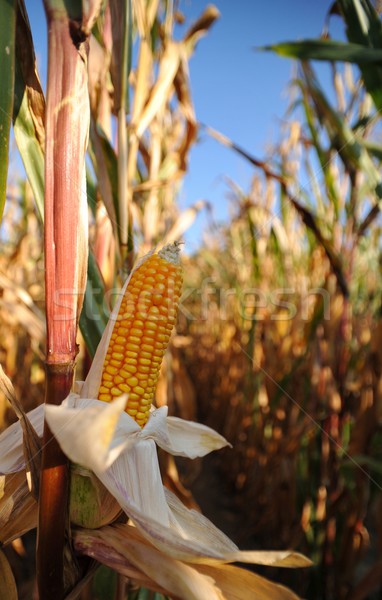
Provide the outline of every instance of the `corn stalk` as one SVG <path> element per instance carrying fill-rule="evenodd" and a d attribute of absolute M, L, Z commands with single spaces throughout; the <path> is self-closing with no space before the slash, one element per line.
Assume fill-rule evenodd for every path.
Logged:
<path fill-rule="evenodd" d="M 46 121 L 45 168 L 45 284 L 47 335 L 46 374 L 46 404 L 60 404 L 68 395 L 72 386 L 75 361 L 78 350 L 76 338 L 86 279 L 87 257 L 87 200 L 84 185 L 84 163 L 88 137 L 89 117 L 87 78 L 87 51 L 86 36 L 82 29 L 82 6 L 80 2 L 48 1 L 44 3 L 48 25 L 48 71 Z M 43 439 L 42 467 L 40 487 L 37 553 L 37 575 L 40 599 L 62 598 L 75 582 L 77 574 L 71 559 L 66 536 L 68 525 L 68 462 L 46 424 Z"/>

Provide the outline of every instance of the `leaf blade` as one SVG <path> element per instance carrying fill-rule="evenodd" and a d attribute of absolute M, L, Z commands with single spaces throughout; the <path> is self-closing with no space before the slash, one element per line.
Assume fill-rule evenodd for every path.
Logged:
<path fill-rule="evenodd" d="M 14 96 L 15 42 L 16 20 L 16 1 L 0 0 L 0 13 L 2 17 L 0 21 L 0 52 L 2 68 L 1 67 L 2 80 L 0 88 L 0 220 L 3 213 L 6 197 L 6 190 L 9 159 L 9 143 L 12 111 Z"/>

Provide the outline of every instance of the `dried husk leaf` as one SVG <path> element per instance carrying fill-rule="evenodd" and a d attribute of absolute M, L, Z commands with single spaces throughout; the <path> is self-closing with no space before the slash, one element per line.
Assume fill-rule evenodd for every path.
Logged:
<path fill-rule="evenodd" d="M 273 600 L 297 600 L 298 596 L 290 590 L 283 586 L 270 581 L 261 576 L 247 570 L 230 565 L 216 565 L 212 566 L 199 564 L 194 567 L 197 571 L 211 577 L 215 580 L 216 584 L 222 591 L 224 598 L 242 600 Z"/>
<path fill-rule="evenodd" d="M 293 592 L 258 575 L 234 566 L 222 564 L 206 565 L 200 563 L 191 565 L 167 556 L 148 542 L 136 528 L 129 525 L 118 525 L 104 528 L 95 532 L 77 530 L 74 534 L 74 543 L 77 550 L 92 557 L 116 570 L 157 591 L 162 591 L 185 600 L 205 598 L 222 600 L 226 599 L 251 600 L 255 598 L 259 600 L 298 600 Z"/>

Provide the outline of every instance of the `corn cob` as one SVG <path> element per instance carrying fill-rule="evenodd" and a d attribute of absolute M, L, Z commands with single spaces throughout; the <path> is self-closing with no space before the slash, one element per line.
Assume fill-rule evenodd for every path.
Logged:
<path fill-rule="evenodd" d="M 125 292 L 113 330 L 104 363 L 98 399 L 104 401 L 110 401 L 123 393 L 128 393 L 126 411 L 142 427 L 146 424 L 160 372 L 161 364 L 176 318 L 182 283 L 182 273 L 179 261 L 179 245 L 175 243 L 165 247 L 156 254 L 152 254 L 133 272 Z"/>

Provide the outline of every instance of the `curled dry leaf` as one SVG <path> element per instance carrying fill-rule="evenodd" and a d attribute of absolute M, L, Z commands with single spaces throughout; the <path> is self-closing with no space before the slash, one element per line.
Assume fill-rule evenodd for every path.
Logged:
<path fill-rule="evenodd" d="M 23 432 L 23 443 L 25 462 L 27 470 L 27 474 L 28 484 L 33 497 L 38 498 L 39 482 L 39 477 L 41 466 L 41 441 L 30 421 L 21 404 L 17 399 L 15 393 L 12 383 L 3 370 L 0 364 L 0 389 L 12 406 L 20 422 Z"/>
<path fill-rule="evenodd" d="M 11 473 L 7 475 L 0 475 L 0 540 L 1 544 L 6 545 L 37 526 L 37 503 L 29 492 L 25 469 L 16 473 Z"/>
<path fill-rule="evenodd" d="M 259 600 L 298 600 L 293 592 L 258 575 L 232 565 L 220 564 L 187 563 L 167 556 L 151 545 L 138 529 L 129 525 L 117 525 L 110 527 L 105 527 L 95 532 L 88 530 L 75 531 L 74 536 L 75 549 L 80 553 L 88 555 L 109 566 L 124 575 L 130 577 L 137 582 L 159 592 L 174 595 L 180 598 L 198 600 L 205 598 L 219 600 L 229 599 L 248 600 L 255 598 Z"/>

